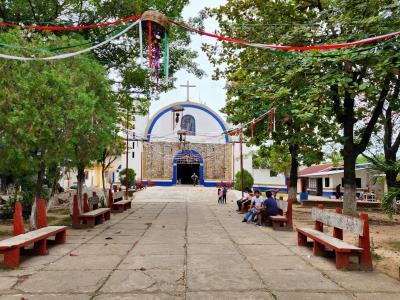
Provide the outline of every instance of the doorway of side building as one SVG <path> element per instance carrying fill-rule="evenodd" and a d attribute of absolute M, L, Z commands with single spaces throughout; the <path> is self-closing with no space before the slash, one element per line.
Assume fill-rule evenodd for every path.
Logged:
<path fill-rule="evenodd" d="M 317 196 L 323 196 L 323 178 L 317 178 Z"/>
<path fill-rule="evenodd" d="M 193 184 L 192 176 L 195 172 L 198 178 L 198 183 L 199 181 L 200 175 L 199 177 L 200 171 L 200 163 L 192 164 L 178 163 L 177 166 L 177 183 L 180 184 Z"/>

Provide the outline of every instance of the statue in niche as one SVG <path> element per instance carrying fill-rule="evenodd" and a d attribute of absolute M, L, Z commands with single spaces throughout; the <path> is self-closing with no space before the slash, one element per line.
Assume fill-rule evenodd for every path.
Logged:
<path fill-rule="evenodd" d="M 181 125 L 181 129 L 187 131 L 187 135 L 194 135 L 196 134 L 196 130 L 195 119 L 192 115 L 184 115 L 182 118 Z"/>

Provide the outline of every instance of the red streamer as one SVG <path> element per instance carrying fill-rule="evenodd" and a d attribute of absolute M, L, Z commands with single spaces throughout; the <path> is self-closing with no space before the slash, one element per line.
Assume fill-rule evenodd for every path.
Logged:
<path fill-rule="evenodd" d="M 259 44 L 231 38 L 225 37 L 218 35 L 206 32 L 184 24 L 177 22 L 173 20 L 169 20 L 170 23 L 180 26 L 187 29 L 198 33 L 202 35 L 208 36 L 222 41 L 235 43 L 238 44 L 263 48 L 268 49 L 272 49 L 284 51 L 299 51 L 322 50 L 329 50 L 345 48 L 352 47 L 384 40 L 392 38 L 400 35 L 400 31 L 379 36 L 348 43 L 337 44 L 327 45 L 303 46 L 286 46 L 267 44 Z"/>
<path fill-rule="evenodd" d="M 140 19 L 142 17 L 139 15 L 135 15 L 137 16 L 132 16 L 127 18 L 114 21 L 110 22 L 94 24 L 87 25 L 73 26 L 68 27 L 58 26 L 46 26 L 32 25 L 22 26 L 19 24 L 12 23 L 6 22 L 0 22 L 0 26 L 15 27 L 21 27 L 31 29 L 43 30 L 58 31 L 71 31 L 85 29 L 89 29 L 99 27 L 104 27 L 121 23 L 128 22 L 134 20 Z"/>
<path fill-rule="evenodd" d="M 270 132 L 273 132 L 273 122 L 274 110 L 271 110 L 270 113 L 270 121 L 269 119 L 270 123 L 269 128 Z"/>

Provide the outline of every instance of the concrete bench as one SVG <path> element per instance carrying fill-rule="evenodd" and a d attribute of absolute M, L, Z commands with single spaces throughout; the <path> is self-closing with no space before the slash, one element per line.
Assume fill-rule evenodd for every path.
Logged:
<path fill-rule="evenodd" d="M 279 211 L 279 215 L 274 216 L 270 216 L 269 218 L 272 223 L 272 226 L 274 230 L 286 230 L 290 231 L 293 230 L 292 211 L 292 200 L 285 201 L 283 200 L 278 200 L 277 203 Z"/>
<path fill-rule="evenodd" d="M 110 220 L 111 216 L 111 208 L 101 208 L 95 209 L 91 211 L 86 211 L 87 207 L 86 200 L 88 195 L 84 196 L 84 213 L 81 214 L 79 208 L 77 195 L 74 195 L 73 203 L 72 226 L 73 228 L 77 228 L 88 227 L 92 228 L 96 225 L 104 223 L 105 220 Z"/>
<path fill-rule="evenodd" d="M 32 253 L 40 255 L 47 255 L 47 239 L 54 236 L 56 244 L 60 244 L 66 242 L 66 234 L 67 226 L 49 226 L 36 230 L 7 239 L 0 242 L 0 254 L 4 254 L 4 260 L 3 265 L 13 267 L 18 267 L 20 263 L 20 257 L 21 251 L 25 247 L 33 244 L 34 246 Z M 29 253 L 27 250 L 22 253 Z"/>
<path fill-rule="evenodd" d="M 116 192 L 113 193 L 111 189 L 109 191 L 109 206 L 113 213 L 121 213 L 125 211 L 126 210 L 131 208 L 131 201 L 129 200 L 123 200 L 123 193 L 122 191 Z"/>
<path fill-rule="evenodd" d="M 340 208 L 336 208 L 336 212 L 325 211 L 322 206 L 312 208 L 312 217 L 315 222 L 315 228 L 297 228 L 298 236 L 298 246 L 307 246 L 307 237 L 313 241 L 313 254 L 320 257 L 327 248 L 335 252 L 336 264 L 336 269 L 348 269 L 350 255 L 358 255 L 360 267 L 365 270 L 372 270 L 372 261 L 370 249 L 369 227 L 367 214 L 360 214 L 359 218 L 343 215 Z M 343 230 L 350 232 L 358 236 L 359 240 L 358 246 L 348 243 L 343 241 Z M 328 235 L 323 232 L 324 224 L 333 227 L 333 236 Z"/>
<path fill-rule="evenodd" d="M 15 207 L 13 223 L 13 229 L 14 237 L 13 237 L 0 241 L 0 254 L 4 254 L 4 261 L 0 264 L 11 267 L 18 267 L 20 264 L 20 258 L 21 254 L 28 254 L 47 255 L 48 253 L 47 246 L 48 242 L 58 244 L 65 243 L 67 227 L 65 226 L 47 226 L 46 207 L 45 200 L 39 199 L 37 202 L 37 225 L 38 229 L 25 233 L 22 215 L 22 206 L 20 202 L 16 202 Z M 26 250 L 25 247 L 32 245 L 33 243 L 33 249 Z M 56 238 L 53 240 L 47 240 L 52 237 Z"/>

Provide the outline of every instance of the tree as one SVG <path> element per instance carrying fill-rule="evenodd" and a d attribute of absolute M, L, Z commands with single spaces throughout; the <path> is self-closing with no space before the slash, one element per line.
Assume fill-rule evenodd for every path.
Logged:
<path fill-rule="evenodd" d="M 254 183 L 254 179 L 252 175 L 248 171 L 244 169 L 243 172 L 243 191 L 248 191 L 252 189 Z M 241 171 L 238 171 L 235 176 L 235 181 L 234 188 L 237 190 L 242 190 L 241 177 Z"/>
<path fill-rule="evenodd" d="M 294 52 L 273 52 L 277 56 L 272 56 L 270 51 L 255 49 L 241 49 L 226 43 L 219 59 L 213 59 L 215 63 L 227 61 L 227 70 L 245 70 L 244 76 L 256 74 L 263 79 L 267 76 L 274 85 L 260 85 L 260 90 L 273 86 L 274 90 L 271 94 L 259 93 L 261 100 L 276 95 L 284 95 L 291 102 L 289 106 L 280 98 L 279 109 L 289 108 L 287 113 L 290 118 L 300 110 L 301 119 L 308 115 L 310 125 L 320 122 L 317 129 L 326 122 L 330 123 L 333 116 L 342 136 L 338 141 L 342 144 L 342 154 L 344 162 L 344 213 L 354 214 L 356 210 L 356 196 L 355 163 L 357 158 L 367 147 L 386 100 L 393 92 L 398 76 L 395 71 L 398 67 L 398 59 L 399 53 L 395 44 L 388 42 L 383 44 L 331 51 L 327 53 L 315 52 L 304 53 Z M 213 12 L 217 16 L 222 34 L 236 38 L 272 44 L 301 45 L 327 44 L 348 42 L 382 34 L 397 31 L 400 21 L 399 12 L 400 4 L 394 1 L 377 1 L 359 2 L 346 0 L 328 1 L 269 1 L 255 2 L 247 0 L 231 1 Z M 292 155 L 296 155 L 300 146 L 307 142 L 307 138 L 297 135 L 298 130 L 293 131 L 299 140 L 290 142 Z M 315 131 L 315 127 L 311 125 L 311 131 L 314 135 L 329 134 L 325 129 Z M 293 125 L 302 127 L 303 123 L 294 119 Z M 239 56 L 235 63 L 234 56 Z M 246 111 L 251 104 L 245 107 Z"/>
<path fill-rule="evenodd" d="M 268 146 L 261 146 L 257 152 L 253 154 L 253 168 L 260 168 L 265 169 L 267 168 L 274 172 L 279 174 L 281 173 L 287 175 L 291 164 L 291 160 L 288 149 L 280 146 L 276 144 L 273 144 Z"/>
<path fill-rule="evenodd" d="M 125 142 L 120 136 L 116 135 L 113 143 L 110 144 L 103 150 L 100 162 L 102 169 L 102 181 L 103 191 L 105 199 L 108 197 L 106 189 L 105 177 L 105 173 L 109 168 L 121 155 L 124 152 L 125 148 Z"/>
<path fill-rule="evenodd" d="M 120 170 L 119 177 L 120 175 L 119 179 L 121 183 L 121 184 L 128 183 L 128 186 L 126 187 L 130 188 L 132 183 L 135 181 L 136 174 L 134 170 L 129 168 L 128 171 L 125 169 L 124 168 L 121 172 Z M 128 176 L 126 179 L 126 174 L 128 174 Z"/>
<path fill-rule="evenodd" d="M 0 85 L 2 89 L 0 96 L 0 116 L 3 147 L 3 151 L 8 152 L 6 159 L 17 153 L 18 163 L 13 170 L 10 165 L 15 159 L 7 161 L 12 174 L 19 176 L 34 171 L 36 175 L 35 200 L 43 197 L 43 187 L 46 174 L 56 178 L 58 167 L 71 157 L 71 151 L 75 146 L 85 148 L 87 152 L 93 154 L 95 151 L 84 132 L 89 131 L 97 135 L 100 127 L 114 128 L 114 104 L 105 102 L 110 91 L 110 83 L 106 78 L 104 67 L 92 60 L 76 59 L 50 62 L 20 62 L 4 60 L 0 66 L 1 72 L 8 75 L 0 77 Z M 20 30 L 11 30 L 0 35 L 5 43 L 17 45 L 24 47 L 46 47 L 40 35 L 34 34 L 27 39 Z M 65 43 L 64 38 L 58 38 L 50 34 L 51 45 L 56 46 Z M 31 225 L 35 227 L 36 200 L 32 202 Z M 28 50 L 7 49 L 7 53 L 27 55 Z M 81 43 L 82 39 L 78 36 L 76 39 L 70 38 L 72 42 Z"/>
<path fill-rule="evenodd" d="M 204 46 L 211 60 L 215 65 L 223 64 L 227 66 L 224 71 L 217 70 L 217 76 L 225 76 L 231 83 L 231 87 L 228 91 L 228 102 L 223 110 L 228 116 L 228 120 L 235 124 L 246 123 L 258 117 L 270 109 L 276 108 L 276 130 L 271 134 L 267 117 L 254 127 L 254 137 L 249 141 L 256 145 L 261 145 L 271 139 L 278 148 L 286 150 L 291 159 L 289 181 L 289 197 L 295 201 L 297 197 L 298 167 L 301 162 L 308 165 L 319 162 L 322 158 L 322 146 L 329 135 L 335 128 L 332 122 L 331 118 L 322 116 L 328 108 L 321 101 L 310 99 L 309 94 L 309 72 L 299 56 L 281 55 L 272 55 L 267 51 L 250 47 L 239 50 L 237 44 L 223 43 L 224 51 L 216 51 L 214 46 Z M 264 2 L 242 1 L 228 1 L 225 5 L 210 11 L 211 16 L 216 16 L 221 28 L 221 35 L 228 36 L 244 40 L 266 40 L 265 31 L 269 31 L 266 42 L 275 43 L 286 33 L 287 27 L 268 28 L 268 23 L 291 22 L 304 21 L 303 10 L 297 10 L 291 1 Z M 304 39 L 296 36 L 296 42 Z M 250 131 L 245 132 L 250 137 Z"/>

